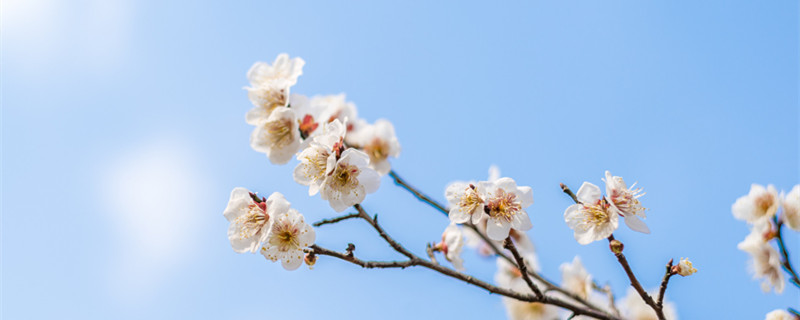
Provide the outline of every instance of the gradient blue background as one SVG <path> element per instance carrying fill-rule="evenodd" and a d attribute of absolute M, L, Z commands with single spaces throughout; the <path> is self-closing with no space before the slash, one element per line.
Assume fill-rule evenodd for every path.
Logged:
<path fill-rule="evenodd" d="M 233 187 L 242 186 L 267 194 L 279 190 L 311 221 L 336 215 L 324 202 L 291 179 L 293 165 L 275 166 L 248 146 L 250 127 L 243 120 L 248 108 L 245 73 L 255 61 L 271 61 L 281 51 L 308 61 L 294 92 L 312 95 L 346 92 L 366 120 L 391 119 L 404 150 L 392 163 L 395 169 L 412 183 L 443 201 L 444 187 L 453 180 L 485 179 L 490 164 L 534 191 L 535 203 L 529 210 L 544 275 L 559 280 L 558 266 L 578 254 L 599 282 L 610 282 L 618 296 L 625 295 L 626 277 L 603 242 L 580 246 L 561 217 L 570 200 L 557 188 L 560 181 L 576 189 L 585 179 L 599 185 L 605 169 L 643 186 L 651 235 L 637 234 L 623 227 L 616 233 L 642 283 L 650 289 L 657 286 L 668 258 L 690 257 L 700 272 L 689 278 L 674 278 L 667 293 L 683 319 L 761 319 L 769 310 L 799 305 L 797 288 L 787 286 L 784 295 L 765 294 L 747 271 L 747 255 L 735 248 L 749 230 L 730 214 L 730 205 L 754 183 L 773 184 L 788 191 L 798 180 L 798 4 L 793 1 L 671 1 L 653 2 L 597 1 L 485 3 L 406 1 L 395 4 L 307 2 L 139 2 L 3 0 L 2 11 L 2 319 L 167 319 L 176 318 L 313 319 L 336 318 L 505 318 L 501 298 L 424 269 L 363 270 L 341 261 L 321 258 L 314 270 L 287 271 L 257 255 L 238 255 L 230 249 L 226 236 L 227 223 L 221 215 Z M 421 255 L 426 242 L 436 240 L 449 221 L 385 179 L 379 191 L 365 199 L 364 208 L 378 214 L 386 230 Z M 317 229 L 317 243 L 336 249 L 355 242 L 359 257 L 377 259 L 399 258 L 362 222 L 352 221 Z M 138 179 L 140 198 L 117 202 L 107 195 L 127 190 L 119 175 L 143 176 L 150 160 L 161 173 Z M 467 272 L 489 281 L 493 278 L 495 262 L 466 253 Z M 153 233 L 177 244 L 158 257 L 134 250 Z M 178 217 L 126 210 L 156 207 L 165 201 L 167 208 L 192 208 Z M 790 252 L 800 258 L 797 233 L 789 233 Z M 148 190 L 157 190 L 159 200 L 149 205 Z"/>

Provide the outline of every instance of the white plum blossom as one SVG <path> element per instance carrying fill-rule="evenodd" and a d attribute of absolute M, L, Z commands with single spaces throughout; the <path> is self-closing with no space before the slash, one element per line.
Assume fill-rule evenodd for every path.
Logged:
<path fill-rule="evenodd" d="M 783 211 L 783 217 L 782 215 L 783 222 L 792 229 L 796 231 L 800 231 L 800 185 L 795 185 L 788 194 L 783 195 L 782 205 Z"/>
<path fill-rule="evenodd" d="M 258 125 L 254 130 L 251 135 L 250 143 L 252 148 L 257 151 L 265 153 L 269 159 L 274 164 L 285 164 L 294 156 L 300 145 L 300 136 L 297 123 L 293 110 L 283 107 L 279 107 L 274 110 L 266 120 Z"/>
<path fill-rule="evenodd" d="M 754 278 L 763 278 L 762 285 L 762 290 L 767 293 L 772 285 L 776 293 L 782 293 L 785 284 L 784 277 L 781 267 L 781 256 L 775 248 L 767 242 L 769 234 L 772 233 L 770 220 L 761 220 L 754 225 L 750 234 L 746 237 L 744 241 L 740 242 L 737 247 L 751 255 L 752 259 L 752 271 L 754 274 Z"/>
<path fill-rule="evenodd" d="M 518 187 L 514 180 L 508 177 L 499 179 L 493 183 L 487 182 L 484 209 L 488 216 L 486 232 L 489 238 L 493 240 L 502 240 L 509 236 L 509 230 L 525 231 L 531 229 L 532 225 L 529 217 L 525 209 L 533 203 L 533 197 L 531 188 L 526 186 Z"/>
<path fill-rule="evenodd" d="M 581 244 L 585 245 L 595 241 L 604 239 L 610 236 L 618 227 L 618 212 L 609 210 L 610 205 L 601 194 L 600 188 L 593 184 L 588 182 L 584 182 L 577 192 L 576 197 L 581 203 L 573 204 L 565 210 L 564 217 L 568 226 L 574 230 L 574 238 Z"/>
<path fill-rule="evenodd" d="M 584 267 L 579 256 L 575 256 L 571 263 L 563 263 L 560 267 L 562 275 L 562 287 L 584 299 L 588 298 L 592 291 L 593 283 L 592 277 Z"/>
<path fill-rule="evenodd" d="M 681 275 L 682 276 L 688 276 L 693 274 L 697 272 L 697 269 L 693 267 L 692 263 L 687 259 L 689 258 L 682 258 L 677 266 L 677 274 Z"/>
<path fill-rule="evenodd" d="M 258 62 L 253 65 L 248 72 L 247 76 L 251 86 L 245 88 L 248 92 L 248 97 L 255 107 L 248 112 L 246 116 L 247 123 L 253 125 L 258 125 L 262 121 L 268 118 L 271 113 L 275 108 L 288 106 L 289 88 L 297 83 L 297 79 L 302 73 L 302 69 L 305 63 L 301 58 L 297 58 L 289 59 L 288 55 L 284 53 L 278 56 L 272 65 L 262 62 Z"/>
<path fill-rule="evenodd" d="M 370 167 L 381 175 L 385 175 L 392 169 L 387 157 L 398 157 L 400 152 L 400 145 L 396 136 L 393 125 L 388 120 L 380 119 L 371 125 L 367 125 L 359 130 L 356 145 L 370 157 Z"/>
<path fill-rule="evenodd" d="M 776 309 L 766 314 L 765 319 L 766 320 L 795 320 L 798 318 L 796 317 L 790 313 L 782 309 Z"/>
<path fill-rule="evenodd" d="M 437 249 L 445 254 L 445 258 L 451 263 L 456 270 L 464 270 L 463 263 L 463 259 L 461 258 L 461 254 L 464 243 L 464 236 L 461 229 L 458 225 L 451 223 L 444 231 L 442 235 L 442 241 L 437 245 Z"/>
<path fill-rule="evenodd" d="M 770 185 L 766 188 L 757 184 L 752 184 L 749 194 L 738 198 L 732 206 L 732 212 L 734 217 L 752 224 L 763 219 L 769 219 L 773 217 L 778 209 L 780 204 L 780 199 L 777 191 L 773 185 Z"/>
<path fill-rule="evenodd" d="M 369 157 L 362 151 L 350 148 L 342 152 L 340 158 L 334 163 L 328 162 L 326 177 L 320 189 L 321 196 L 323 200 L 327 200 L 333 209 L 338 212 L 342 212 L 349 207 L 362 202 L 367 194 L 375 192 L 378 188 L 380 183 L 380 177 L 375 171 L 368 167 L 369 161 Z"/>
<path fill-rule="evenodd" d="M 354 123 L 357 122 L 358 117 L 357 109 L 354 103 L 347 101 L 344 93 L 335 95 L 313 96 L 311 102 L 312 106 L 319 111 L 319 122 L 324 123 L 332 122 L 336 119 L 338 119 L 347 126 L 348 137 L 346 142 L 350 145 L 355 145 L 354 140 L 357 136 L 349 134 L 354 130 Z"/>
<path fill-rule="evenodd" d="M 290 209 L 274 216 L 273 221 L 268 235 L 261 249 L 261 253 L 268 259 L 274 262 L 280 260 L 283 267 L 287 270 L 295 270 L 304 262 L 304 254 L 303 249 L 312 245 L 315 241 L 315 232 L 311 226 L 305 223 L 303 215 L 294 209 Z"/>
<path fill-rule="evenodd" d="M 648 305 L 644 301 L 640 295 L 631 287 L 629 287 L 625 298 L 621 301 L 620 310 L 624 319 L 633 320 L 659 320 L 654 310 Z M 663 303 L 663 311 L 664 315 L 667 320 L 676 320 L 678 319 L 676 310 L 673 304 L 665 299 Z M 658 296 L 658 290 L 654 290 L 648 293 L 653 297 Z"/>
<path fill-rule="evenodd" d="M 271 222 L 271 217 L 284 212 L 289 209 L 289 203 L 282 194 L 275 192 L 267 198 L 257 203 L 253 198 L 254 196 L 246 188 L 237 187 L 232 191 L 229 202 L 223 214 L 230 223 L 228 231 L 228 238 L 234 250 L 239 253 L 250 252 L 256 252 L 261 242 L 266 239 Z"/>
<path fill-rule="evenodd" d="M 465 223 L 471 220 L 476 225 L 485 215 L 484 209 L 487 183 L 476 183 L 454 182 L 449 185 L 445 191 L 445 195 L 450 205 L 449 217 L 452 223 Z"/>
<path fill-rule="evenodd" d="M 651 233 L 646 224 L 638 218 L 646 218 L 644 211 L 646 210 L 641 204 L 638 198 L 644 195 L 641 188 L 635 188 L 636 182 L 629 189 L 621 177 L 617 176 L 612 176 L 609 171 L 605 171 L 606 195 L 611 208 L 623 217 L 627 226 L 633 230 L 643 233 Z"/>
<path fill-rule="evenodd" d="M 293 175 L 295 181 L 303 185 L 309 186 L 309 196 L 313 196 L 318 192 L 328 176 L 328 168 L 335 165 L 337 152 L 341 152 L 341 148 L 345 147 L 341 143 L 345 133 L 344 125 L 338 119 L 324 126 L 323 133 L 305 141 L 307 146 L 296 156 L 300 162 L 295 168 Z"/>

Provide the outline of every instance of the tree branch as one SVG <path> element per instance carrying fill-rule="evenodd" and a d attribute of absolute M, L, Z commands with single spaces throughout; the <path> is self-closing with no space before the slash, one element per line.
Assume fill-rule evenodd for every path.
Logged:
<path fill-rule="evenodd" d="M 657 306 L 663 310 L 663 301 L 667 287 L 669 281 L 671 276 L 675 274 L 672 271 L 673 263 L 673 259 L 670 259 L 666 266 L 666 271 L 661 283 L 658 297 L 657 302 Z"/>
<path fill-rule="evenodd" d="M 360 217 L 360 213 L 353 213 L 345 215 L 329 219 L 325 219 L 314 223 L 313 224 L 314 227 L 318 227 L 327 224 L 331 224 L 339 222 L 345 220 L 354 218 L 358 218 Z"/>
<path fill-rule="evenodd" d="M 627 275 L 630 281 L 631 285 L 637 292 L 641 296 L 645 303 L 649 305 L 655 311 L 657 315 L 660 320 L 665 320 L 662 308 L 658 306 L 651 296 L 645 291 L 636 277 L 631 268 L 625 256 L 621 251 L 617 252 L 612 251 L 623 268 Z M 608 237 L 610 245 L 615 240 L 613 234 Z"/>
<path fill-rule="evenodd" d="M 510 236 L 505 239 L 504 245 L 512 254 L 520 271 L 522 277 L 529 287 L 534 293 L 538 297 L 542 297 L 543 295 L 541 291 L 538 287 L 530 278 L 528 274 L 527 264 L 524 261 L 517 250 Z"/>
<path fill-rule="evenodd" d="M 535 302 L 553 305 L 567 309 L 578 315 L 585 315 L 599 319 L 618 320 L 616 317 L 594 309 L 577 306 L 557 298 L 553 297 L 524 294 L 508 289 L 496 286 L 449 268 L 421 259 L 406 249 L 387 234 L 375 219 L 371 218 L 359 204 L 354 206 L 359 212 L 361 218 L 368 222 L 390 246 L 400 253 L 408 257 L 407 261 L 366 261 L 358 259 L 354 255 L 336 252 L 314 245 L 310 248 L 315 254 L 331 256 L 367 268 L 403 268 L 413 266 L 421 266 L 481 288 L 489 292 L 498 294 L 524 302 Z"/>
<path fill-rule="evenodd" d="M 782 230 L 783 224 L 776 215 L 773 219 L 773 221 L 776 225 L 777 231 L 776 237 L 782 258 L 782 268 L 791 276 L 790 282 L 796 286 L 796 287 L 800 288 L 800 278 L 794 269 L 789 258 L 788 250 L 786 248 L 782 235 Z"/>
<path fill-rule="evenodd" d="M 430 205 L 448 217 L 450 211 L 443 205 L 434 200 L 425 194 L 417 190 L 417 189 L 410 185 L 403 179 L 393 170 L 388 173 L 393 179 L 396 185 L 398 185 L 405 189 L 414 195 L 417 199 L 426 203 Z"/>

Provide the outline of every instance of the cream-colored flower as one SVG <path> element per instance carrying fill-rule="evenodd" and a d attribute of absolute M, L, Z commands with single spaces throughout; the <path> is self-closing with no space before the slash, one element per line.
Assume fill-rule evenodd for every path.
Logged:
<path fill-rule="evenodd" d="M 297 58 L 289 59 L 288 55 L 284 53 L 278 56 L 272 65 L 262 62 L 258 62 L 253 65 L 247 73 L 247 77 L 250 82 L 250 87 L 245 88 L 248 92 L 248 96 L 254 106 L 246 115 L 246 120 L 248 124 L 257 125 L 268 118 L 274 109 L 280 107 L 286 107 L 289 102 L 290 87 L 297 83 L 297 79 L 302 73 L 302 68 L 305 63 L 301 58 Z"/>
<path fill-rule="evenodd" d="M 522 232 L 531 229 L 532 225 L 529 217 L 525 209 L 533 203 L 533 197 L 531 188 L 526 186 L 518 187 L 514 180 L 508 177 L 499 179 L 495 182 L 486 182 L 485 188 L 486 194 L 484 200 L 485 201 L 484 210 L 488 215 L 487 226 L 487 235 L 490 239 L 500 241 L 508 237 L 511 229 Z"/>
<path fill-rule="evenodd" d="M 762 285 L 762 290 L 766 292 L 770 291 L 770 286 L 773 287 L 776 293 L 782 293 L 785 284 L 784 275 L 781 268 L 781 256 L 775 248 L 767 242 L 766 235 L 771 232 L 771 224 L 769 220 L 759 220 L 753 227 L 750 234 L 742 242 L 737 245 L 739 249 L 746 252 L 752 256 L 752 271 L 754 274 L 754 278 L 763 278 Z"/>
<path fill-rule="evenodd" d="M 328 176 L 328 168 L 334 166 L 336 162 L 337 152 L 341 152 L 341 149 L 334 150 L 338 148 L 344 148 L 342 143 L 345 132 L 344 126 L 338 119 L 325 125 L 323 132 L 305 141 L 306 147 L 296 156 L 300 162 L 296 167 L 293 173 L 294 180 L 300 184 L 309 186 L 309 196 L 317 194 Z"/>
<path fill-rule="evenodd" d="M 646 218 L 645 211 L 647 209 L 642 206 L 638 198 L 644 195 L 641 188 L 635 188 L 636 182 L 629 189 L 621 176 L 612 176 L 610 172 L 606 171 L 604 180 L 606 184 L 606 197 L 611 208 L 619 213 L 624 218 L 626 225 L 633 230 L 644 233 L 650 233 L 649 227 L 639 218 Z"/>
<path fill-rule="evenodd" d="M 465 223 L 471 220 L 473 224 L 477 224 L 485 214 L 484 209 L 486 193 L 486 183 L 476 183 L 454 182 L 449 185 L 445 191 L 445 195 L 450 205 L 449 217 L 452 223 Z"/>
<path fill-rule="evenodd" d="M 760 220 L 773 218 L 780 205 L 780 199 L 777 191 L 774 186 L 770 185 L 766 188 L 757 184 L 752 184 L 749 194 L 738 198 L 732 206 L 732 212 L 734 217 L 752 224 Z"/>
<path fill-rule="evenodd" d="M 797 317 L 796 317 L 790 313 L 782 309 L 776 309 L 766 314 L 765 319 L 766 320 L 797 320 Z"/>
<path fill-rule="evenodd" d="M 390 156 L 396 158 L 400 155 L 400 145 L 396 136 L 393 125 L 388 120 L 380 119 L 373 124 L 360 129 L 357 135 L 359 140 L 355 144 L 370 157 L 370 167 L 380 174 L 385 175 L 391 170 L 391 166 L 388 160 Z"/>
<path fill-rule="evenodd" d="M 258 125 L 251 134 L 250 144 L 253 149 L 266 154 L 272 164 L 285 164 L 295 155 L 300 145 L 300 136 L 296 119 L 293 110 L 283 107 L 279 107 L 274 110 L 266 120 Z"/>
<path fill-rule="evenodd" d="M 629 287 L 625 298 L 621 301 L 620 310 L 624 319 L 633 320 L 659 320 L 654 310 L 648 305 L 644 301 L 638 293 L 631 287 Z M 663 306 L 663 312 L 667 320 L 678 320 L 677 313 L 673 304 L 665 299 Z M 649 293 L 652 297 L 656 297 L 658 294 L 658 290 L 653 290 Z"/>
<path fill-rule="evenodd" d="M 271 217 L 284 212 L 288 210 L 290 204 L 281 193 L 275 192 L 267 199 L 257 202 L 253 199 L 253 195 L 245 188 L 237 187 L 232 191 L 228 205 L 223 214 L 230 223 L 228 231 L 228 238 L 234 250 L 239 253 L 248 252 L 256 252 L 260 244 L 266 239 L 271 223 Z"/>
<path fill-rule="evenodd" d="M 368 167 L 369 161 L 369 157 L 362 151 L 350 148 L 341 153 L 341 156 L 334 165 L 329 162 L 327 169 L 327 176 L 320 189 L 321 196 L 323 200 L 327 200 L 333 209 L 338 212 L 342 212 L 349 207 L 362 202 L 367 194 L 375 192 L 378 188 L 380 183 L 380 177 L 375 171 Z"/>
<path fill-rule="evenodd" d="M 688 276 L 693 274 L 697 272 L 697 269 L 693 267 L 692 263 L 687 259 L 689 258 L 682 258 L 677 266 L 677 273 L 682 276 Z"/>
<path fill-rule="evenodd" d="M 261 250 L 262 255 L 273 262 L 281 260 L 283 267 L 287 270 L 295 270 L 304 262 L 304 249 L 314 244 L 315 240 L 315 232 L 311 226 L 305 223 L 303 215 L 294 209 L 288 209 L 288 211 L 273 216 L 274 220 L 270 229 L 269 234 Z"/>
<path fill-rule="evenodd" d="M 584 299 L 588 298 L 593 286 L 592 276 L 587 271 L 584 267 L 579 256 L 575 256 L 572 263 L 563 263 L 560 267 L 562 275 L 562 287 L 567 290 L 579 296 Z"/>
<path fill-rule="evenodd" d="M 792 229 L 796 231 L 800 231 L 800 185 L 795 185 L 788 194 L 783 195 L 782 207 L 783 209 L 783 214 L 782 218 L 786 225 Z"/>
<path fill-rule="evenodd" d="M 464 270 L 463 263 L 463 259 L 461 258 L 461 254 L 464 243 L 464 237 L 461 229 L 458 225 L 451 223 L 445 230 L 442 235 L 442 241 L 436 247 L 445 254 L 445 258 L 451 263 L 456 270 Z"/>
<path fill-rule="evenodd" d="M 602 240 L 610 236 L 618 227 L 618 213 L 614 210 L 609 210 L 610 205 L 602 195 L 599 187 L 589 182 L 584 182 L 577 192 L 576 197 L 581 203 L 571 205 L 565 211 L 564 215 L 565 221 L 570 228 L 574 230 L 574 238 L 581 244 L 585 245 L 598 240 Z"/>

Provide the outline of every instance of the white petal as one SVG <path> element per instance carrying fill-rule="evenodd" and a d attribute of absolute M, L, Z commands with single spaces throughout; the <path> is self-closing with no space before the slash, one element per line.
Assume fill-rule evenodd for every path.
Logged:
<path fill-rule="evenodd" d="M 631 229 L 635 231 L 647 234 L 651 233 L 647 225 L 636 216 L 634 215 L 627 215 L 624 219 L 627 226 Z"/>
<path fill-rule="evenodd" d="M 469 221 L 469 220 L 471 216 L 469 213 L 462 212 L 459 207 L 454 207 L 450 209 L 449 214 L 449 218 L 451 222 L 460 224 Z"/>
<path fill-rule="evenodd" d="M 456 181 L 449 184 L 446 188 L 445 192 L 445 196 L 451 206 L 455 205 L 459 202 L 465 190 L 468 186 L 468 184 L 460 181 Z"/>
<path fill-rule="evenodd" d="M 301 265 L 302 265 L 303 259 L 303 255 L 301 250 L 300 253 L 294 253 L 288 254 L 284 257 L 282 261 L 282 265 L 285 269 L 290 271 L 295 270 Z"/>
<path fill-rule="evenodd" d="M 598 200 L 602 198 L 602 193 L 599 187 L 593 184 L 588 182 L 584 182 L 579 189 L 576 195 L 577 199 L 583 203 L 592 204 Z"/>
<path fill-rule="evenodd" d="M 277 216 L 289 212 L 290 204 L 281 193 L 277 192 L 273 192 L 267 199 L 267 203 L 266 204 L 268 213 L 271 219 Z"/>
<path fill-rule="evenodd" d="M 515 181 L 511 178 L 505 177 L 498 179 L 495 183 L 495 184 L 498 188 L 503 189 L 509 192 L 513 192 L 517 190 L 517 185 Z"/>
<path fill-rule="evenodd" d="M 487 234 L 491 240 L 501 241 L 508 237 L 511 226 L 511 224 L 507 222 L 498 219 L 490 218 L 487 222 Z"/>
<path fill-rule="evenodd" d="M 530 230 L 532 228 L 532 224 L 528 215 L 526 211 L 521 210 L 514 215 L 510 224 L 515 230 L 524 231 Z"/>
<path fill-rule="evenodd" d="M 364 189 L 368 194 L 377 191 L 380 185 L 380 177 L 376 171 L 366 168 L 361 168 L 361 171 L 358 176 L 359 183 L 361 183 L 364 187 Z"/>
<path fill-rule="evenodd" d="M 521 204 L 522 208 L 525 208 L 533 204 L 534 200 L 533 199 L 532 189 L 530 187 L 526 186 L 522 186 L 517 188 L 518 192 L 517 193 L 520 199 Z"/>

